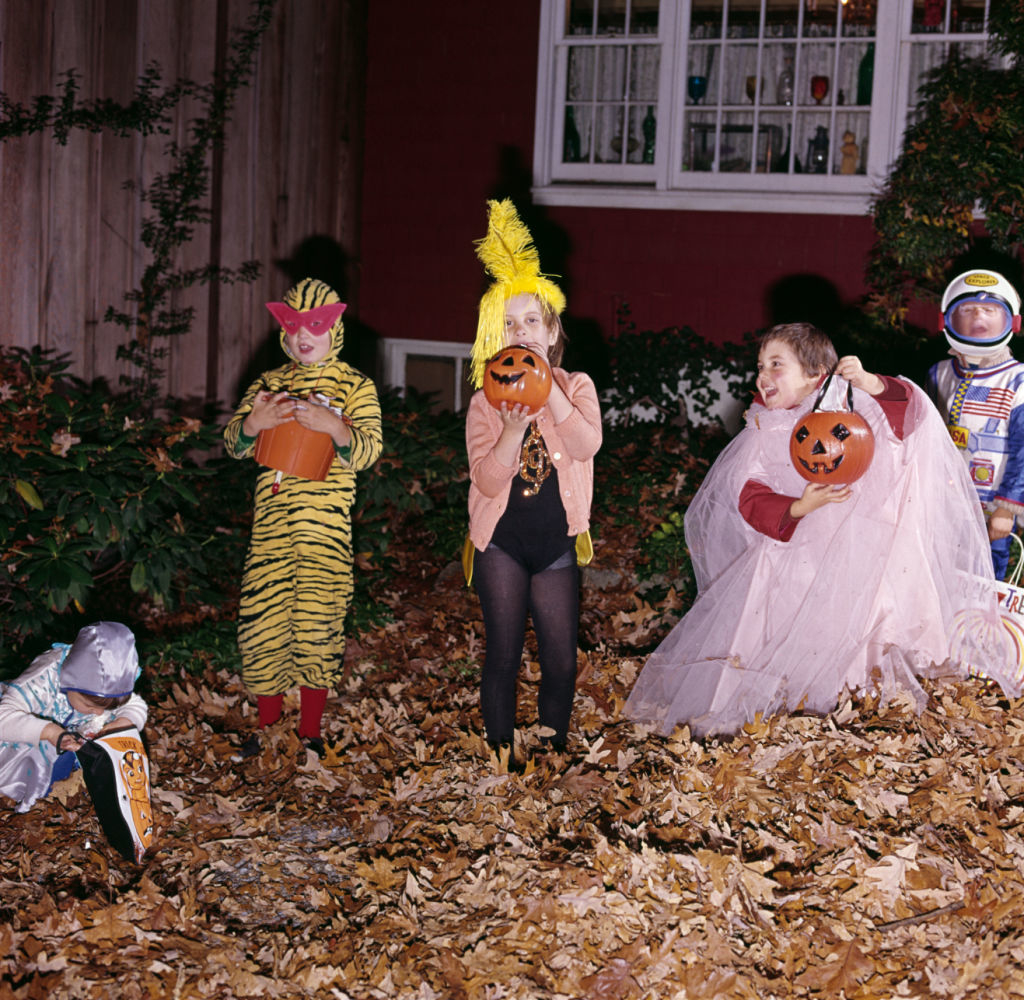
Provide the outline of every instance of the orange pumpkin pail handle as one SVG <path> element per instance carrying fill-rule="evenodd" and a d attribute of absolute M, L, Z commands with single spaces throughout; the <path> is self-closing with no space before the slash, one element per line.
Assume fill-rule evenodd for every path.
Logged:
<path fill-rule="evenodd" d="M 820 406 L 831 384 L 835 371 L 834 367 L 828 374 L 824 382 L 812 408 L 812 412 L 819 411 Z M 850 412 L 856 412 L 853 401 L 853 384 L 847 381 L 847 407 Z"/>

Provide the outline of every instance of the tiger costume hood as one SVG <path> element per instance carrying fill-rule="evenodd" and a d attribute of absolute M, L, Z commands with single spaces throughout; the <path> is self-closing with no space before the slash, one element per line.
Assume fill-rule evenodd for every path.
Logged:
<path fill-rule="evenodd" d="M 268 302 L 267 308 L 281 325 L 280 340 L 282 348 L 288 357 L 299 364 L 308 364 L 292 354 L 288 345 L 288 334 L 295 331 L 301 326 L 305 326 L 315 334 L 319 332 L 317 328 L 329 323 L 328 335 L 331 339 L 329 352 L 314 365 L 325 366 L 338 359 L 344 342 L 344 326 L 341 318 L 346 306 L 332 288 L 318 279 L 305 278 L 288 290 L 282 302 Z"/>

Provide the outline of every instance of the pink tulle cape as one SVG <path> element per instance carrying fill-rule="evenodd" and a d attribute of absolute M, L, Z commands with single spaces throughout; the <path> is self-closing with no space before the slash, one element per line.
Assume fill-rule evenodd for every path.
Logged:
<path fill-rule="evenodd" d="M 812 407 L 813 395 L 792 410 L 770 410 L 755 402 L 746 413 L 746 426 L 719 455 L 686 513 L 685 530 L 699 592 L 691 609 L 648 659 L 624 707 L 626 718 L 655 724 L 665 734 L 686 723 L 694 736 L 733 733 L 755 717 L 800 709 L 822 715 L 834 709 L 843 690 L 877 690 L 885 700 L 903 689 L 920 712 L 927 698 L 917 678 L 967 674 L 969 666 L 997 681 L 1008 694 L 1018 695 L 1013 646 L 999 623 L 990 551 L 983 515 L 965 466 L 935 408 L 920 389 L 907 382 L 911 392 L 901 442 L 872 396 L 855 389 L 854 406 L 872 426 L 876 442 L 873 462 L 846 502 L 826 505 L 801 519 L 790 542 L 777 541 L 753 529 L 738 513 L 740 491 L 748 478 L 760 481 L 778 493 L 798 498 L 806 484 L 791 466 L 788 443 L 795 424 Z"/>

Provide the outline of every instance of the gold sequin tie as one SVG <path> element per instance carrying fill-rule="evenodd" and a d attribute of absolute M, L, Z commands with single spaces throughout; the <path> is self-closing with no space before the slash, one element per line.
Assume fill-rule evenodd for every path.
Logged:
<path fill-rule="evenodd" d="M 523 443 L 520 460 L 519 473 L 523 480 L 532 485 L 523 490 L 523 497 L 536 496 L 542 485 L 549 475 L 551 470 L 551 462 L 542 437 L 536 423 L 531 423 L 529 433 Z"/>

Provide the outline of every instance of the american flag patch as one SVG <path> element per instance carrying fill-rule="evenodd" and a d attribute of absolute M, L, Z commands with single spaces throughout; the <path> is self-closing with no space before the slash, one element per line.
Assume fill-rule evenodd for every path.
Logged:
<path fill-rule="evenodd" d="M 1008 419 L 1015 394 L 1014 390 L 1002 388 L 991 388 L 980 385 L 972 385 L 966 388 L 961 410 L 961 414 L 973 414 L 998 419 Z"/>

